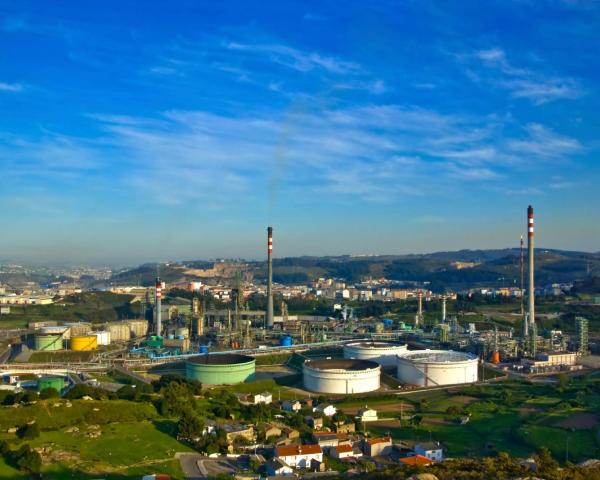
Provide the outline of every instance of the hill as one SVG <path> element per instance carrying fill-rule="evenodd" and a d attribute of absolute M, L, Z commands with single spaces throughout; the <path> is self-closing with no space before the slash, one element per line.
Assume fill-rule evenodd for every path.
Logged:
<path fill-rule="evenodd" d="M 511 286 L 520 284 L 520 251 L 516 249 L 499 249 L 495 250 L 462 250 L 454 252 L 438 252 L 426 254 L 371 256 L 288 257 L 274 259 L 274 281 L 282 284 L 305 283 L 320 277 L 331 277 L 343 279 L 349 282 L 358 282 L 366 277 L 380 278 L 384 276 L 399 283 L 428 282 L 433 290 L 472 288 L 478 286 Z M 573 282 L 583 280 L 591 274 L 600 275 L 600 255 L 596 253 L 577 252 L 552 249 L 537 249 L 535 253 L 536 263 L 536 282 L 541 286 L 556 283 Z M 198 260 L 177 264 L 160 265 L 160 277 L 169 283 L 180 283 L 194 279 L 186 270 L 202 265 L 205 269 L 209 262 Z M 146 264 L 131 270 L 121 272 L 111 280 L 115 283 L 139 283 L 150 286 L 156 274 L 156 264 Z M 251 273 L 256 280 L 265 282 L 266 278 L 266 262 L 239 262 L 240 269 Z"/>

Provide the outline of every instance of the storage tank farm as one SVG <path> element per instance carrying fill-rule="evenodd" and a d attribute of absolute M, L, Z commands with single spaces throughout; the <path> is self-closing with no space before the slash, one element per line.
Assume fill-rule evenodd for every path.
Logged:
<path fill-rule="evenodd" d="M 479 360 L 477 356 L 469 353 L 446 350 L 418 350 L 407 352 L 397 357 L 397 378 L 401 383 L 426 387 L 472 383 L 478 381 L 478 370 Z"/>
<path fill-rule="evenodd" d="M 384 367 L 396 366 L 396 359 L 397 355 L 401 355 L 407 351 L 407 345 L 398 343 L 389 342 L 367 341 L 347 343 L 343 348 L 343 354 L 344 358 L 349 359 L 368 360 L 376 362 Z"/>
<path fill-rule="evenodd" d="M 326 359 L 322 360 L 306 360 L 303 365 L 303 378 L 304 388 L 312 392 L 336 394 L 354 394 L 374 391 L 380 389 L 381 366 L 377 363 L 369 360 L 347 359 Z"/>

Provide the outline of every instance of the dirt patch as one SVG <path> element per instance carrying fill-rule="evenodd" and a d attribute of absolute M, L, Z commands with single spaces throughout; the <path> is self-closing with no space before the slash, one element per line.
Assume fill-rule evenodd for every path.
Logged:
<path fill-rule="evenodd" d="M 524 417 L 533 414 L 540 412 L 540 408 L 530 407 L 521 407 L 516 410 L 519 412 L 520 416 Z"/>
<path fill-rule="evenodd" d="M 382 412 L 390 413 L 390 412 L 399 414 L 401 412 L 406 415 L 414 410 L 414 406 L 406 402 L 402 404 L 399 402 L 395 402 L 393 403 L 385 403 L 379 404 L 369 405 L 369 407 L 374 409 L 379 413 L 384 413 Z M 355 407 L 341 407 L 341 410 L 346 414 L 355 414 L 359 409 L 364 407 L 353 406 Z"/>
<path fill-rule="evenodd" d="M 595 427 L 598 423 L 598 415 L 591 413 L 577 413 L 579 414 L 574 414 L 556 423 L 555 426 L 562 428 L 579 430 L 584 429 L 590 429 Z"/>
<path fill-rule="evenodd" d="M 460 403 L 464 405 L 469 405 L 477 401 L 478 399 L 474 397 L 465 395 L 458 395 L 450 397 L 450 400 Z"/>

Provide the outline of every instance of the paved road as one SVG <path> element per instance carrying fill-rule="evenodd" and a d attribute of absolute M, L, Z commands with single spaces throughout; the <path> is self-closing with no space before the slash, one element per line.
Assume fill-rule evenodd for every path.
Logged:
<path fill-rule="evenodd" d="M 178 455 L 179 459 L 182 470 L 185 476 L 186 480 L 204 480 L 205 478 L 206 472 L 201 472 L 198 466 L 199 459 L 205 458 L 198 454 L 188 453 L 182 453 Z"/>

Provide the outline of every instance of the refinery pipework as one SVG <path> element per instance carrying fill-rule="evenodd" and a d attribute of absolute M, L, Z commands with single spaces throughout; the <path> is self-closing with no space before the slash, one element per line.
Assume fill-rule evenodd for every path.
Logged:
<path fill-rule="evenodd" d="M 273 297 L 272 286 L 272 262 L 273 240 L 272 235 L 273 229 L 270 225 L 267 230 L 268 234 L 268 252 L 267 263 L 267 319 L 266 317 L 267 328 L 272 329 L 274 325 Z"/>

